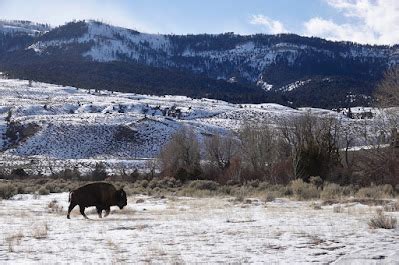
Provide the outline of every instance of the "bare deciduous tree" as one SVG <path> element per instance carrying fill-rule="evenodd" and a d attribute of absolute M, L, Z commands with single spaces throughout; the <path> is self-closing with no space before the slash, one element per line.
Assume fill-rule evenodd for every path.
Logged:
<path fill-rule="evenodd" d="M 375 96 L 377 106 L 381 108 L 381 116 L 380 121 L 383 125 L 379 127 L 382 129 L 383 135 L 378 143 L 369 143 L 372 148 L 365 150 L 361 153 L 362 158 L 357 164 L 359 171 L 367 181 L 370 181 L 376 183 L 389 183 L 393 185 L 399 185 L 399 151 L 396 145 L 397 137 L 397 131 L 399 127 L 399 113 L 397 108 L 391 108 L 394 107 L 399 107 L 399 66 L 386 71 L 384 77 L 376 89 Z M 392 143 L 389 147 L 380 146 L 380 143 Z"/>
<path fill-rule="evenodd" d="M 174 177 L 183 180 L 187 180 L 191 178 L 198 177 L 201 171 L 200 164 L 200 150 L 199 146 L 198 141 L 194 132 L 190 129 L 186 128 L 182 128 L 181 130 L 172 135 L 168 143 L 165 144 L 160 153 L 158 159 L 161 169 L 161 174 L 165 176 Z"/>
<path fill-rule="evenodd" d="M 381 107 L 390 107 L 399 106 L 399 67 L 397 67 L 387 71 L 384 76 L 384 77 L 378 86 L 375 93 L 375 98 L 378 106 Z"/>
<path fill-rule="evenodd" d="M 206 163 L 204 163 L 204 167 L 203 171 L 204 175 L 204 178 L 217 181 L 220 183 L 226 183 L 229 181 L 240 181 L 241 173 L 241 168 L 240 147 L 237 138 L 232 135 L 223 136 L 216 134 L 206 138 L 204 142 L 206 158 Z"/>
<path fill-rule="evenodd" d="M 205 139 L 205 150 L 207 159 L 212 165 L 217 167 L 222 170 L 223 170 L 229 167 L 232 159 L 236 156 L 239 150 L 237 140 L 230 136 L 225 136 L 223 137 L 218 134 L 215 134 Z"/>
<path fill-rule="evenodd" d="M 241 147 L 244 165 L 244 166 L 248 168 L 256 178 L 276 183 L 278 182 L 276 172 L 274 172 L 275 166 L 277 163 L 281 161 L 281 148 L 280 144 L 281 142 L 277 132 L 274 128 L 266 124 L 262 124 L 257 126 L 245 124 L 240 132 Z"/>
<path fill-rule="evenodd" d="M 285 140 L 289 145 L 293 168 L 294 177 L 307 180 L 311 176 L 319 176 L 324 179 L 331 178 L 334 169 L 340 165 L 339 142 L 339 124 L 337 119 L 333 117 L 323 118 L 317 117 L 309 113 L 304 116 L 282 120 L 280 129 Z"/>

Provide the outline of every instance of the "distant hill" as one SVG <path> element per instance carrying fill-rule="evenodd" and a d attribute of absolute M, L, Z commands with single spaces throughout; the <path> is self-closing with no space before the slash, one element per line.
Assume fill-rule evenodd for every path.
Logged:
<path fill-rule="evenodd" d="M 367 105 L 371 102 L 371 96 L 376 85 L 386 69 L 399 63 L 399 46 L 377 46 L 363 45 L 347 42 L 332 42 L 317 38 L 309 38 L 291 34 L 267 35 L 262 34 L 243 36 L 228 33 L 216 35 L 205 34 L 199 35 L 169 35 L 147 34 L 94 21 L 77 21 L 55 28 L 30 22 L 0 22 L 0 71 L 6 72 L 12 77 L 29 79 L 79 87 L 161 95 L 167 94 L 214 98 L 237 103 L 251 103 L 274 102 L 295 107 L 308 106 L 328 108 Z M 10 31 L 10 27 L 18 28 L 22 30 Z"/>

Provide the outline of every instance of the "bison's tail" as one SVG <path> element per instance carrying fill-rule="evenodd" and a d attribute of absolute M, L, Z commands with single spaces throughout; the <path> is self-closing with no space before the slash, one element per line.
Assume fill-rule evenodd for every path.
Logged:
<path fill-rule="evenodd" d="M 70 191 L 69 193 L 69 197 L 68 202 L 71 202 L 71 198 L 73 193 L 73 191 Z"/>

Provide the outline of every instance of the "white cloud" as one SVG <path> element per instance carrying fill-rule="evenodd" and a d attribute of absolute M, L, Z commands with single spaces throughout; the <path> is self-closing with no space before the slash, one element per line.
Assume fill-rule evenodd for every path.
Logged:
<path fill-rule="evenodd" d="M 256 25 L 260 25 L 264 27 L 268 33 L 275 34 L 282 33 L 286 33 L 287 31 L 282 23 L 279 21 L 271 19 L 263 15 L 253 15 L 250 21 L 251 24 Z"/>
<path fill-rule="evenodd" d="M 311 19 L 304 23 L 305 31 L 305 35 L 311 36 L 315 36 L 328 39 L 336 41 L 353 41 L 363 43 L 375 43 L 375 37 L 373 33 L 362 27 L 357 26 L 352 24 L 337 24 L 331 20 L 327 20 L 322 18 L 317 17 Z"/>
<path fill-rule="evenodd" d="M 339 24 L 333 21 L 318 17 L 313 18 L 304 23 L 304 35 L 317 36 L 333 40 L 342 40 L 374 44 L 399 44 L 399 1 L 395 0 L 325 0 L 327 4 L 334 8 L 345 16 L 348 22 Z"/>

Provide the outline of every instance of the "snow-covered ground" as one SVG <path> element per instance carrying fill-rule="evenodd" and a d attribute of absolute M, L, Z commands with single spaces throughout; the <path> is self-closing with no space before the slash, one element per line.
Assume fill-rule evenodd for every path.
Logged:
<path fill-rule="evenodd" d="M 169 264 L 227 263 L 232 264 L 250 263 L 259 264 L 306 264 L 310 263 L 323 264 L 399 264 L 399 229 L 390 230 L 372 229 L 368 228 L 368 222 L 375 213 L 376 208 L 360 204 L 343 204 L 339 212 L 333 210 L 336 205 L 324 206 L 320 209 L 315 209 L 310 202 L 300 202 L 278 199 L 272 202 L 265 203 L 253 198 L 250 204 L 239 203 L 229 198 L 203 198 L 199 199 L 178 197 L 159 198 L 140 196 L 128 197 L 128 205 L 124 210 L 113 209 L 111 215 L 100 220 L 93 209 L 86 210 L 90 219 L 85 221 L 76 208 L 72 213 L 70 220 L 66 219 L 68 193 L 63 193 L 37 197 L 33 195 L 17 195 L 11 200 L 0 201 L 0 264 L 53 263 L 96 264 L 100 263 Z M 49 208 L 49 202 L 56 200 L 55 207 Z M 399 212 L 386 214 L 399 217 Z M 144 199 L 144 203 L 136 203 L 138 198 Z"/>
<path fill-rule="evenodd" d="M 310 111 L 317 115 L 332 115 L 340 118 L 344 127 L 350 134 L 359 136 L 350 143 L 354 146 L 363 145 L 361 136 L 366 132 L 370 135 L 380 135 L 383 130 L 387 138 L 390 130 L 384 123 L 383 113 L 373 110 L 376 115 L 372 120 L 351 120 L 342 114 L 328 110 L 307 108 L 294 109 L 276 104 L 233 104 L 218 100 L 206 99 L 194 99 L 182 96 L 154 96 L 104 91 L 99 92 L 34 82 L 30 86 L 27 80 L 0 79 L 0 148 L 3 152 L 0 158 L 0 163 L 8 165 L 32 165 L 36 168 L 40 165 L 45 165 L 41 172 L 46 172 L 51 161 L 56 169 L 75 164 L 84 168 L 89 159 L 93 163 L 106 160 L 110 167 L 117 171 L 126 168 L 132 169 L 132 165 L 139 170 L 145 167 L 145 161 L 156 156 L 162 146 L 174 132 L 183 126 L 187 126 L 193 129 L 200 141 L 212 134 L 235 134 L 244 123 L 264 123 L 275 125 L 284 119 L 302 115 Z M 7 119 L 24 126 L 34 125 L 33 134 L 29 137 L 11 142 L 5 135 L 7 128 Z"/>

